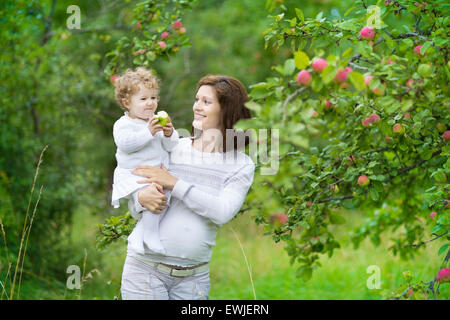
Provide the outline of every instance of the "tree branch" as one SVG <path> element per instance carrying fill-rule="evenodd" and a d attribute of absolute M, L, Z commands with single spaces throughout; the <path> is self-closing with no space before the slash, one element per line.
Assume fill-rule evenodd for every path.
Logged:
<path fill-rule="evenodd" d="M 448 234 L 450 232 L 448 231 L 442 234 L 443 235 L 438 235 L 438 236 L 432 239 L 425 241 L 423 241 L 418 244 L 412 244 L 408 246 L 414 247 L 418 247 L 425 244 L 438 239 Z"/>

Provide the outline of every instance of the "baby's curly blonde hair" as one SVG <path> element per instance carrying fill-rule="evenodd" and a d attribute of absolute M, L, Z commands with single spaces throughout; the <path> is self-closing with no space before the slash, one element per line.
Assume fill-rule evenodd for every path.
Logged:
<path fill-rule="evenodd" d="M 149 70 L 143 67 L 137 67 L 135 70 L 127 69 L 124 74 L 115 79 L 114 83 L 115 91 L 115 99 L 124 110 L 128 110 L 127 109 L 124 104 L 124 100 L 128 103 L 130 102 L 131 96 L 139 91 L 139 85 L 143 85 L 145 87 L 149 89 L 157 89 L 157 94 L 159 97 L 159 84 L 160 80 L 154 75 L 153 70 Z"/>

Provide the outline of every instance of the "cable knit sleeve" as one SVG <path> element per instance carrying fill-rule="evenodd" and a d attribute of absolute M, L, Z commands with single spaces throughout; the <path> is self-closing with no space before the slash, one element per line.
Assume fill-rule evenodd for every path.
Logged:
<path fill-rule="evenodd" d="M 163 147 L 167 152 L 171 152 L 179 142 L 179 136 L 178 132 L 174 129 L 172 135 L 169 137 L 164 136 L 164 133 L 162 136 L 162 145 Z"/>
<path fill-rule="evenodd" d="M 253 181 L 255 167 L 253 163 L 243 165 L 239 169 L 233 176 L 226 181 L 224 186 L 219 195 L 215 196 L 201 190 L 194 185 L 180 179 L 174 186 L 171 196 L 180 199 L 189 208 L 196 213 L 200 215 L 208 218 L 213 222 L 220 225 L 224 224 L 230 221 L 239 211 L 244 202 L 246 196 Z"/>
<path fill-rule="evenodd" d="M 150 140 L 154 138 L 150 131 L 147 127 L 139 126 L 135 126 L 127 121 L 123 121 L 120 118 L 114 125 L 113 129 L 113 133 L 114 141 L 118 149 L 126 153 L 131 153 L 139 150 L 143 148 Z"/>

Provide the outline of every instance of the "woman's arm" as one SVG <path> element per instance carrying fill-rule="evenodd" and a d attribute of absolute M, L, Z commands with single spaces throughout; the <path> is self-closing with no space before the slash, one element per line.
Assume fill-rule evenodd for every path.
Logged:
<path fill-rule="evenodd" d="M 224 224 L 228 222 L 237 214 L 245 200 L 245 198 L 253 181 L 255 165 L 252 163 L 246 165 L 242 168 L 232 177 L 227 181 L 225 186 L 221 191 L 219 195 L 215 196 L 203 191 L 194 185 L 182 180 L 178 180 L 172 191 L 171 196 L 180 199 L 188 207 L 197 214 L 208 218 L 216 224 Z"/>

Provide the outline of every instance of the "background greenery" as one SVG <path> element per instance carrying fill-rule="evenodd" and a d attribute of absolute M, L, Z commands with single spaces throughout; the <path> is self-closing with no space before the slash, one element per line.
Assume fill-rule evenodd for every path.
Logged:
<path fill-rule="evenodd" d="M 95 227 L 109 216 L 125 214 L 125 207 L 113 211 L 110 205 L 112 174 L 115 164 L 112 125 L 122 112 L 114 99 L 112 86 L 103 72 L 108 62 L 105 55 L 115 47 L 116 40 L 133 30 L 133 9 L 138 1 L 3 1 L 0 5 L 0 39 L 4 48 L 0 53 L 0 104 L 0 216 L 4 232 L 0 247 L 0 280 L 7 289 L 7 279 L 14 270 L 35 171 L 41 151 L 47 145 L 36 186 L 44 186 L 28 242 L 19 298 L 24 299 L 112 299 L 117 296 L 125 253 L 125 242 L 117 242 L 103 252 L 95 250 Z M 296 268 L 291 266 L 281 243 L 274 243 L 245 213 L 220 230 L 211 263 L 211 299 L 253 299 L 253 292 L 248 272 L 239 244 L 232 230 L 236 230 L 252 268 L 256 297 L 263 299 L 381 299 L 380 290 L 366 289 L 367 265 L 379 265 L 382 272 L 382 289 L 392 289 L 400 285 L 402 271 L 410 268 L 431 278 L 434 266 L 440 263 L 434 253 L 438 244 L 430 243 L 414 261 L 406 262 L 390 255 L 382 246 L 375 249 L 366 241 L 355 251 L 347 240 L 348 232 L 364 220 L 364 211 L 354 213 L 336 234 L 346 245 L 330 259 L 324 259 L 322 270 L 307 283 L 295 277 Z M 286 48 L 277 53 L 269 49 L 265 51 L 263 33 L 270 23 L 265 1 L 245 0 L 199 0 L 183 19 L 192 46 L 183 48 L 169 61 L 160 61 L 152 66 L 162 79 L 160 109 L 170 112 L 176 128 L 190 128 L 193 100 L 198 79 L 209 73 L 226 74 L 240 79 L 247 87 L 272 75 L 271 66 L 279 64 L 292 54 Z M 340 15 L 353 5 L 353 1 L 312 1 L 302 4 L 305 16 L 314 16 L 321 11 L 327 16 Z M 86 281 L 81 292 L 66 290 L 67 266 L 74 264 L 83 267 L 85 260 Z M 67 30 L 66 25 L 66 8 L 74 3 L 81 8 L 81 30 Z M 288 10 L 293 11 L 297 1 L 284 1 Z M 35 191 L 31 203 L 36 203 L 38 195 Z M 388 246 L 389 234 L 385 234 L 383 240 Z M 8 289 L 1 293 L 3 299 L 7 298 Z M 442 286 L 443 292 L 448 294 L 448 287 Z"/>

